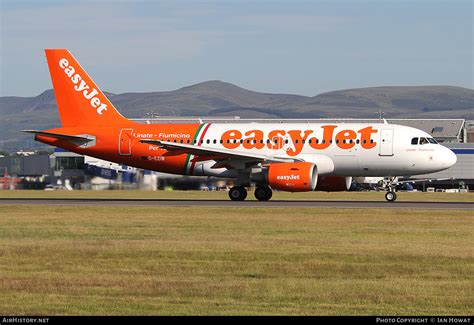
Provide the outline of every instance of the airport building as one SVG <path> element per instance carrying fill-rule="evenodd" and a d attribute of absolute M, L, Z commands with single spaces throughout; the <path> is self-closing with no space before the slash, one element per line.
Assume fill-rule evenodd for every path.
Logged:
<path fill-rule="evenodd" d="M 66 189 L 70 190 L 77 189 L 102 189 L 125 188 L 139 188 L 140 184 L 138 181 L 144 179 L 139 177 L 141 170 L 104 161 L 56 148 L 52 154 L 32 155 L 18 155 L 7 157 L 0 157 L 0 188 L 9 189 Z"/>
<path fill-rule="evenodd" d="M 31 153 L 27 155 L 17 155 L 6 157 L 0 157 L 0 189 L 55 189 L 78 190 L 138 189 L 145 190 L 153 190 L 170 188 L 179 189 L 200 189 L 214 186 L 214 181 L 210 182 L 206 177 L 195 177 L 172 175 L 140 169 L 66 151 L 57 147 L 52 154 L 35 155 Z"/>
<path fill-rule="evenodd" d="M 179 176 L 147 171 L 69 152 L 57 147 L 52 155 L 35 155 L 31 153 L 20 152 L 12 156 L 6 157 L 0 157 L 0 189 L 10 189 L 19 188 L 32 189 L 39 188 L 88 189 L 144 189 L 155 190 L 159 188 L 201 189 L 206 188 L 225 187 L 225 181 L 221 182 L 212 181 L 206 178 L 198 178 L 186 176 Z M 429 186 L 438 189 L 449 188 L 474 190 L 474 121 L 466 121 L 462 119 L 387 119 L 387 123 L 405 125 L 420 129 L 430 134 L 439 142 L 452 150 L 457 156 L 457 162 L 454 166 L 447 170 L 435 173 L 410 177 L 417 179 L 423 178 L 433 180 L 414 184 L 419 189 L 426 190 Z M 194 122 L 247 123 L 251 122 L 270 123 L 286 122 L 289 120 L 261 119 L 241 119 L 237 117 L 200 118 L 192 117 L 155 117 L 151 119 L 134 119 L 143 123 L 189 123 Z M 300 123 L 318 123 L 345 122 L 349 123 L 366 122 L 382 122 L 377 119 L 329 119 L 307 120 L 294 119 L 289 121 Z"/>
<path fill-rule="evenodd" d="M 449 148 L 457 155 L 457 161 L 454 166 L 446 170 L 434 173 L 416 176 L 416 178 L 437 179 L 437 181 L 428 182 L 422 183 L 423 188 L 437 186 L 435 187 L 452 188 L 457 188 L 474 190 L 474 143 L 449 143 L 445 146 Z"/>

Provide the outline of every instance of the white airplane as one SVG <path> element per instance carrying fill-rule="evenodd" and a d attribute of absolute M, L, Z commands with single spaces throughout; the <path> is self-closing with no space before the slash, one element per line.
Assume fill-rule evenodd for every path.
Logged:
<path fill-rule="evenodd" d="M 449 149 L 439 144 L 428 134 L 412 127 L 382 123 L 207 123 L 179 124 L 142 124 L 131 121 L 122 116 L 69 52 L 63 49 L 45 50 L 61 119 L 62 127 L 43 131 L 25 130 L 35 134 L 36 140 L 81 154 L 145 169 L 181 175 L 211 176 L 235 179 L 236 184 L 229 192 L 230 200 L 241 201 L 248 197 L 245 187 L 256 184 L 255 196 L 258 200 L 267 201 L 272 197 L 272 189 L 293 192 L 321 190 L 326 191 L 344 191 L 349 188 L 353 177 L 390 177 L 391 181 L 385 184 L 387 201 L 396 201 L 394 186 L 397 176 L 420 175 L 447 169 L 456 163 L 456 155 Z"/>
<path fill-rule="evenodd" d="M 394 185 L 398 184 L 397 176 L 406 176 L 431 173 L 449 168 L 456 163 L 456 155 L 449 149 L 439 144 L 429 134 L 415 128 L 390 124 L 338 124 L 319 124 L 283 123 L 279 124 L 261 123 L 253 123 L 247 124 L 238 123 L 234 124 L 202 124 L 202 130 L 190 143 L 167 139 L 144 139 L 139 142 L 158 145 L 165 150 L 189 150 L 188 153 L 207 158 L 199 164 L 189 166 L 191 175 L 214 176 L 236 178 L 239 185 L 230 190 L 229 196 L 234 200 L 243 200 L 247 196 L 244 187 L 253 182 L 257 187 L 255 195 L 258 200 L 267 200 L 271 198 L 271 188 L 291 192 L 316 190 L 327 191 L 344 191 L 349 189 L 353 177 L 385 176 L 391 178 L 385 185 L 387 191 L 386 198 L 389 202 L 396 200 Z"/>

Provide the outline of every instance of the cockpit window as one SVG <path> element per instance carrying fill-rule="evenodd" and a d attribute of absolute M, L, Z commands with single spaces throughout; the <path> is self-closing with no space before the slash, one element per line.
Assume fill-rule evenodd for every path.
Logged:
<path fill-rule="evenodd" d="M 427 144 L 429 143 L 427 139 L 425 138 L 420 138 L 420 145 Z"/>
<path fill-rule="evenodd" d="M 411 143 L 412 145 L 416 145 L 418 144 L 422 145 L 431 143 L 432 144 L 438 144 L 438 142 L 433 138 L 425 138 L 419 137 L 421 138 L 415 137 L 417 138 L 412 138 Z"/>

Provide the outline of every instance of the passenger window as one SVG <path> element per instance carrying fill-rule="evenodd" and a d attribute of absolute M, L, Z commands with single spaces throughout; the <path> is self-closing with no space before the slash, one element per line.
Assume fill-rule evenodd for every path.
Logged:
<path fill-rule="evenodd" d="M 411 143 L 413 145 L 417 145 L 418 143 L 418 138 L 416 137 L 417 138 L 412 138 Z"/>

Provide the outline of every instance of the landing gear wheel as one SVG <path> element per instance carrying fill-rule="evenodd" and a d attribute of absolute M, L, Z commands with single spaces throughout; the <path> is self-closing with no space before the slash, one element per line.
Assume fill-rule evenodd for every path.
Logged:
<path fill-rule="evenodd" d="M 255 190 L 254 194 L 257 200 L 262 201 L 267 201 L 271 199 L 272 195 L 272 190 L 268 187 L 257 187 Z"/>
<path fill-rule="evenodd" d="M 247 196 L 247 192 L 245 188 L 242 186 L 233 186 L 229 191 L 229 198 L 233 201 L 241 201 L 245 200 Z"/>
<path fill-rule="evenodd" d="M 389 202 L 394 202 L 396 200 L 397 196 L 395 192 L 391 191 L 390 191 L 385 194 L 386 201 L 387 200 Z"/>

